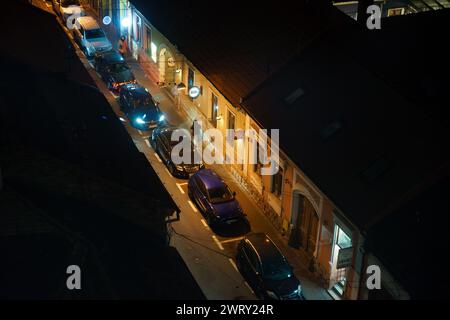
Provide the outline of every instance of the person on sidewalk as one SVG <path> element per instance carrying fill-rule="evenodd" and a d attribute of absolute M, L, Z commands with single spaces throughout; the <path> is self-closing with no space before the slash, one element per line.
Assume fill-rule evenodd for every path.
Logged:
<path fill-rule="evenodd" d="M 120 54 L 121 54 L 124 59 L 126 58 L 126 55 L 128 51 L 128 45 L 125 36 L 121 36 L 118 42 L 118 50 Z"/>

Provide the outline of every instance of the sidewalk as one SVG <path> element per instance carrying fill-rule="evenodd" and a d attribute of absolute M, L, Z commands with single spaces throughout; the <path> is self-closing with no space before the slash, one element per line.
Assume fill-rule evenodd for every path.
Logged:
<path fill-rule="evenodd" d="M 255 200 L 248 195 L 249 193 L 225 165 L 210 165 L 209 167 L 216 171 L 234 191 L 239 189 L 238 195 L 239 201 L 246 212 L 252 228 L 252 232 L 264 232 L 270 236 L 290 262 L 294 269 L 294 273 L 298 276 L 302 284 L 304 297 L 308 300 L 333 300 L 326 290 L 317 284 L 318 280 L 314 276 L 308 269 L 309 260 L 303 250 L 296 249 L 288 246 L 286 237 L 281 235 L 272 224 L 268 218 L 258 206 Z M 199 113 L 196 108 L 190 108 L 188 99 L 181 94 L 181 104 L 177 107 L 177 103 L 176 98 L 171 95 L 169 88 L 163 88 L 157 85 L 146 73 L 138 62 L 130 56 L 126 59 L 138 82 L 149 90 L 156 101 L 158 101 L 161 109 L 164 112 L 169 123 L 175 125 L 189 129 L 194 119 L 200 120 L 209 127 L 211 127 L 205 116 Z M 118 36 L 111 26 L 104 29 L 114 47 L 117 47 Z M 95 16 L 91 11 L 91 15 Z"/>

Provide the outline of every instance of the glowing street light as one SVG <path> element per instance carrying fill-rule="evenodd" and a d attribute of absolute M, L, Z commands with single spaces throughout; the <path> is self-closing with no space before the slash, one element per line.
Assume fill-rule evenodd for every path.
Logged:
<path fill-rule="evenodd" d="M 122 27 L 126 28 L 130 27 L 131 23 L 130 19 L 127 17 L 126 17 L 122 19 L 121 24 Z"/>

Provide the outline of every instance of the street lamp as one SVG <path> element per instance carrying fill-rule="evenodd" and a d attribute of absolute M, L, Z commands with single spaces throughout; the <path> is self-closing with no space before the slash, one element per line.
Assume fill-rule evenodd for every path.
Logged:
<path fill-rule="evenodd" d="M 126 18 L 123 18 L 121 22 L 121 26 L 125 28 L 129 28 L 131 24 L 130 18 L 128 17 L 124 17 Z"/>

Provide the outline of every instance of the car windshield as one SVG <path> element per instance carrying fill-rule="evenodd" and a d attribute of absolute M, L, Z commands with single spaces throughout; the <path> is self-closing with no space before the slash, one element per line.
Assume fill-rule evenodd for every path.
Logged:
<path fill-rule="evenodd" d="M 208 190 L 209 196 L 211 203 L 215 204 L 217 203 L 226 202 L 231 200 L 234 198 L 232 194 L 229 189 L 225 186 L 222 186 L 222 187 L 210 189 Z"/>
<path fill-rule="evenodd" d="M 114 73 L 119 73 L 124 72 L 129 70 L 129 67 L 124 63 L 116 63 L 108 66 L 108 68 L 109 72 Z"/>
<path fill-rule="evenodd" d="M 79 0 L 61 0 L 61 6 L 63 7 L 67 7 L 72 5 L 76 6 L 80 6 L 80 4 Z"/>
<path fill-rule="evenodd" d="M 134 98 L 134 105 L 136 108 L 139 107 L 148 106 L 152 109 L 157 108 L 153 106 L 153 102 L 150 96 L 139 96 Z"/>
<path fill-rule="evenodd" d="M 263 266 L 263 274 L 265 279 L 278 281 L 286 279 L 292 277 L 292 270 L 290 266 L 284 258 L 280 255 L 275 257 L 268 261 L 264 261 Z"/>
<path fill-rule="evenodd" d="M 86 30 L 86 39 L 90 39 L 101 38 L 105 37 L 104 33 L 103 32 L 101 29 L 89 29 L 91 30 Z"/>

